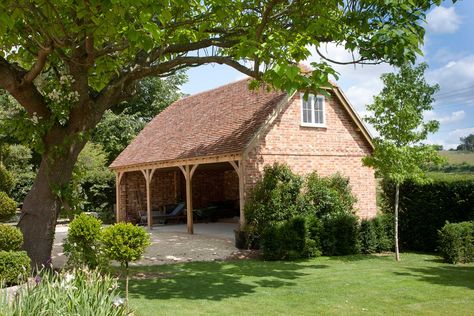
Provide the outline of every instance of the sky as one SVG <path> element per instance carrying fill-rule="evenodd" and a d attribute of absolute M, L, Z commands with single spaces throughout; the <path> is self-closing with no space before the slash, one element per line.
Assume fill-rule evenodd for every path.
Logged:
<path fill-rule="evenodd" d="M 436 7 L 427 14 L 426 33 L 423 48 L 424 55 L 418 57 L 418 62 L 428 62 L 429 68 L 426 73 L 426 80 L 430 83 L 439 83 L 440 91 L 435 95 L 436 99 L 432 111 L 425 113 L 425 119 L 437 119 L 440 123 L 440 128 L 437 133 L 429 136 L 428 143 L 443 145 L 445 149 L 454 148 L 459 144 L 459 138 L 474 133 L 474 18 L 474 0 L 461 0 L 452 5 L 451 1 L 444 1 L 441 7 Z M 383 86 L 380 78 L 381 74 L 396 70 L 386 63 L 381 65 L 347 66 L 333 65 L 340 74 L 337 83 L 343 90 L 357 111 L 362 117 L 366 115 L 365 105 L 371 103 L 374 95 L 378 94 Z M 206 65 L 188 71 L 189 82 L 182 86 L 182 93 L 193 94 L 207 90 L 244 78 L 244 75 L 227 66 L 217 65 Z M 351 55 L 342 47 L 334 45 L 328 45 L 322 48 L 330 58 L 342 61 L 351 60 Z M 307 62 L 316 61 L 317 57 L 313 55 Z"/>

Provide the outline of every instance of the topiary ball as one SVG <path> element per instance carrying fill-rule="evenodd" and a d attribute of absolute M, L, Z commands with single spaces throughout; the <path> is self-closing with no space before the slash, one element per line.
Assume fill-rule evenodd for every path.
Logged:
<path fill-rule="evenodd" d="M 13 251 L 20 250 L 22 246 L 23 242 L 23 235 L 21 231 L 16 227 L 4 224 L 0 224 L 0 250 L 7 251 Z"/>
<path fill-rule="evenodd" d="M 12 217 L 16 212 L 17 207 L 16 202 L 12 199 L 4 192 L 0 192 L 0 221 L 6 221 Z"/>

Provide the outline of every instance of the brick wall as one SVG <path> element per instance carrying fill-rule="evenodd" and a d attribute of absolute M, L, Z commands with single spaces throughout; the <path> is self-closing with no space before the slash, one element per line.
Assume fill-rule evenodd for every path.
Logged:
<path fill-rule="evenodd" d="M 198 208 L 205 207 L 216 202 L 231 200 L 238 200 L 239 196 L 238 187 L 238 178 L 237 173 L 233 170 L 200 170 L 198 168 L 192 179 L 193 197 L 193 208 Z M 152 210 L 160 210 L 164 205 L 173 204 L 185 200 L 186 189 L 184 176 L 180 170 L 161 172 L 158 169 L 153 176 L 151 184 L 151 198 Z M 120 186 L 121 196 L 122 214 L 120 214 L 120 219 L 139 219 L 138 212 L 142 211 L 146 212 L 146 185 L 144 175 L 140 172 L 134 171 L 125 173 Z"/>
<path fill-rule="evenodd" d="M 125 214 L 121 214 L 120 218 L 138 218 L 138 211 L 142 211 L 146 212 L 147 207 L 146 202 L 146 184 L 144 176 L 141 172 L 134 171 L 136 172 L 128 172 L 124 174 L 120 188 L 121 192 L 121 201 L 122 209 Z M 153 176 L 151 184 L 151 198 L 152 210 L 158 210 L 164 205 L 176 203 L 182 193 L 180 189 L 181 187 L 180 183 L 181 181 L 181 170 L 173 171 L 160 172 L 157 170 Z"/>
<path fill-rule="evenodd" d="M 275 120 L 256 146 L 251 149 L 245 162 L 245 178 L 246 196 L 250 189 L 260 177 L 264 166 L 276 162 L 285 162 L 296 172 L 300 174 L 306 174 L 316 169 L 320 175 L 325 176 L 339 172 L 350 179 L 353 191 L 358 200 L 357 205 L 358 215 L 365 218 L 376 216 L 376 185 L 373 169 L 362 166 L 361 158 L 370 153 L 371 149 L 364 137 L 341 104 L 334 98 L 325 97 L 326 123 L 326 128 L 304 127 L 300 126 L 301 118 L 301 100 L 298 93 Z"/>

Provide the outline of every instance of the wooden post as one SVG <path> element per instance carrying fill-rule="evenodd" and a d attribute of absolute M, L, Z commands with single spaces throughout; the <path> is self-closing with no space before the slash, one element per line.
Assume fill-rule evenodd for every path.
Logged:
<path fill-rule="evenodd" d="M 123 176 L 124 172 L 117 171 L 116 174 L 116 215 L 116 222 L 120 222 L 121 220 L 121 192 L 120 188 L 121 180 Z"/>
<path fill-rule="evenodd" d="M 183 173 L 186 181 L 186 199 L 187 219 L 187 230 L 189 234 L 193 234 L 193 217 L 192 194 L 192 177 L 195 171 L 198 166 L 198 164 L 195 165 L 191 167 L 190 165 L 180 166 L 179 167 Z"/>
<path fill-rule="evenodd" d="M 146 195 L 147 215 L 147 226 L 150 231 L 152 228 L 152 221 L 151 202 L 151 192 L 150 188 L 151 178 L 152 173 L 150 169 L 144 169 L 146 170 L 141 170 L 145 178 L 146 184 Z"/>
<path fill-rule="evenodd" d="M 239 223 L 240 229 L 243 229 L 245 224 L 244 202 L 244 179 L 243 164 L 241 160 L 237 161 L 229 161 L 230 165 L 231 164 L 238 175 L 239 183 L 239 204 L 240 216 Z"/>

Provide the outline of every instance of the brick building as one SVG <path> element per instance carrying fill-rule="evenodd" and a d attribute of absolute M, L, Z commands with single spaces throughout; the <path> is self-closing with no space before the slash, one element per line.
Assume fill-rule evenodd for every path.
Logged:
<path fill-rule="evenodd" d="M 236 208 L 242 225 L 244 221 L 243 206 L 249 191 L 260 177 L 264 166 L 277 161 L 287 163 L 296 173 L 305 174 L 317 169 L 319 174 L 325 176 L 338 172 L 350 178 L 353 191 L 357 197 L 357 213 L 363 218 L 375 216 L 376 211 L 374 170 L 362 166 L 361 158 L 371 153 L 373 148 L 369 133 L 340 89 L 335 85 L 327 89 L 328 95 L 310 95 L 306 101 L 299 92 L 291 95 L 262 88 L 252 92 L 248 88 L 249 79 L 244 79 L 218 88 L 178 100 L 154 118 L 134 140 L 116 159 L 109 167 L 116 173 L 117 221 L 136 219 L 138 212 L 146 212 L 148 216 L 148 226 L 152 226 L 152 211 L 161 209 L 165 205 L 182 201 L 186 203 L 188 231 L 193 232 L 193 211 L 224 202 Z"/>

